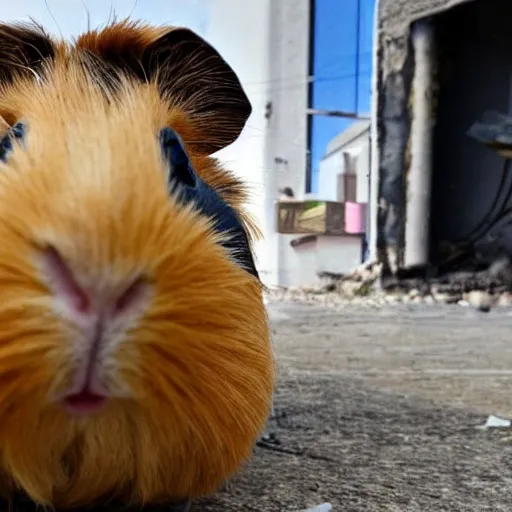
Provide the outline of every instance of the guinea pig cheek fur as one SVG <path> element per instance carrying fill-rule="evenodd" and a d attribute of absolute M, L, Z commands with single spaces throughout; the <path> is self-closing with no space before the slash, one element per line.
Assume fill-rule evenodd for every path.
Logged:
<path fill-rule="evenodd" d="M 110 400 L 130 397 L 130 390 L 120 377 L 117 356 L 118 349 L 126 340 L 131 329 L 135 327 L 148 306 L 152 295 L 152 286 L 143 274 L 136 274 L 127 279 L 117 280 L 103 276 L 102 279 L 86 278 L 73 271 L 66 259 L 54 246 L 47 246 L 39 252 L 37 262 L 42 278 L 54 297 L 54 311 L 63 321 L 68 339 L 66 368 L 56 374 L 55 387 L 52 391 L 51 399 L 57 401 L 72 415 L 87 415 L 100 412 Z"/>

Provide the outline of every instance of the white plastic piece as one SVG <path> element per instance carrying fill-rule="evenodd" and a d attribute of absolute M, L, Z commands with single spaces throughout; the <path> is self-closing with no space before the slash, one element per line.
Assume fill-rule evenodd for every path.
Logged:
<path fill-rule="evenodd" d="M 511 428 L 512 424 L 511 420 L 504 419 L 493 415 L 489 415 L 485 424 L 475 427 L 481 429 L 494 428 Z"/>
<path fill-rule="evenodd" d="M 332 510 L 332 505 L 329 503 L 324 503 L 322 504 L 312 508 L 306 509 L 300 512 L 331 512 Z"/>

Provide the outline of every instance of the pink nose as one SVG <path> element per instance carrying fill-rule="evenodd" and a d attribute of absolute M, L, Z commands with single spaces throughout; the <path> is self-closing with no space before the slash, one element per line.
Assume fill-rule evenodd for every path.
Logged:
<path fill-rule="evenodd" d="M 65 407 L 74 414 L 86 414 L 99 411 L 106 403 L 110 395 L 102 384 L 100 372 L 101 355 L 109 349 L 133 323 L 134 318 L 141 314 L 148 298 L 149 282 L 142 276 L 128 280 L 124 284 L 117 282 L 100 293 L 94 291 L 94 286 L 86 287 L 73 273 L 70 267 L 55 247 L 49 246 L 42 253 L 42 270 L 51 291 L 64 305 L 64 314 L 78 329 L 80 339 L 75 346 L 79 363 L 74 382 L 62 400 Z"/>

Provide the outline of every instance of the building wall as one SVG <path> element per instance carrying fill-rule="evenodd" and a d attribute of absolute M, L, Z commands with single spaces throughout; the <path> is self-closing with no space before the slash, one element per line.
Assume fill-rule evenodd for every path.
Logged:
<path fill-rule="evenodd" d="M 359 148 L 359 155 L 357 169 L 357 186 L 356 201 L 359 203 L 369 203 L 370 185 L 370 135 L 369 137 L 370 132 L 368 131 L 365 137 L 361 140 L 361 144 Z"/>
<path fill-rule="evenodd" d="M 318 191 L 316 195 L 320 200 L 337 201 L 337 175 L 344 172 L 344 162 L 342 150 L 337 150 L 326 156 L 320 161 L 318 175 Z"/>
<path fill-rule="evenodd" d="M 257 267 L 265 284 L 274 284 L 277 271 L 277 239 L 274 220 L 273 193 L 277 194 L 277 186 L 273 168 L 269 166 L 266 153 L 268 124 L 265 118 L 265 107 L 268 100 L 268 88 L 273 78 L 270 65 L 271 46 L 271 20 L 273 7 L 271 0 L 258 0 L 258 2 L 241 2 L 237 0 L 215 0 L 205 37 L 212 43 L 234 69 L 238 75 L 252 104 L 253 111 L 239 139 L 215 155 L 230 169 L 243 178 L 250 186 L 251 198 L 248 208 L 258 222 L 263 234 L 263 239 L 255 244 L 255 254 Z"/>
<path fill-rule="evenodd" d="M 267 210 L 269 217 L 274 223 L 275 201 L 278 197 L 278 188 L 289 186 L 294 190 L 297 199 L 304 198 L 307 157 L 307 121 L 306 110 L 308 106 L 309 44 L 309 0 L 273 0 L 271 6 L 269 43 L 269 69 L 266 101 L 271 101 L 271 115 L 266 124 L 267 136 L 265 155 L 266 170 L 268 174 L 267 199 Z M 295 235 L 270 234 L 268 249 L 272 254 L 276 271 L 269 274 L 266 283 L 284 286 L 297 286 L 301 279 L 296 254 L 290 244 Z M 276 163 L 276 158 L 284 163 Z"/>
<path fill-rule="evenodd" d="M 296 287 L 305 286 L 315 286 L 318 284 L 319 280 L 317 273 L 318 266 L 317 263 L 318 256 L 317 251 L 317 240 L 305 243 L 293 248 L 288 257 L 289 272 L 293 275 L 293 282 L 290 286 Z"/>
<path fill-rule="evenodd" d="M 337 201 L 337 174 L 345 172 L 343 152 L 346 152 L 354 156 L 358 156 L 356 174 L 357 172 L 357 182 L 356 201 L 362 203 L 367 203 L 369 199 L 370 151 L 369 130 L 359 135 L 349 143 L 328 155 L 320 162 L 318 180 L 318 190 L 317 197 L 322 200 Z"/>
<path fill-rule="evenodd" d="M 344 274 L 348 273 L 352 271 L 361 264 L 362 256 L 362 238 L 357 236 L 319 236 L 317 243 L 317 272 L 328 272 Z"/>
<path fill-rule="evenodd" d="M 290 268 L 295 277 L 293 286 L 299 286 L 312 287 L 320 285 L 321 281 L 317 274 L 324 272 L 345 274 L 354 270 L 357 266 L 361 264 L 362 254 L 362 241 L 361 237 L 355 236 L 319 236 L 313 241 L 296 246 L 290 256 Z"/>
<path fill-rule="evenodd" d="M 295 286 L 301 278 L 296 255 L 289 243 L 296 236 L 276 234 L 275 215 L 275 203 L 278 198 L 278 189 L 286 186 L 292 188 L 298 200 L 304 197 L 307 157 L 307 124 L 309 57 L 309 0 L 258 0 L 254 2 L 242 2 L 238 0 L 216 0 L 207 36 L 238 73 L 253 106 L 253 113 L 241 137 L 233 145 L 219 153 L 219 157 L 249 182 L 253 192 L 251 210 L 260 223 L 265 239 L 256 245 L 257 265 L 265 285 Z M 237 20 L 229 24 L 225 20 Z"/>

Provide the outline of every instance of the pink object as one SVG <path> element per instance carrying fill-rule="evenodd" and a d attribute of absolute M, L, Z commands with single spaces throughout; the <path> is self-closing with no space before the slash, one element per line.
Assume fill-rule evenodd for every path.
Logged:
<path fill-rule="evenodd" d="M 345 229 L 346 233 L 357 234 L 364 233 L 366 228 L 366 210 L 367 204 L 363 203 L 345 202 Z"/>

